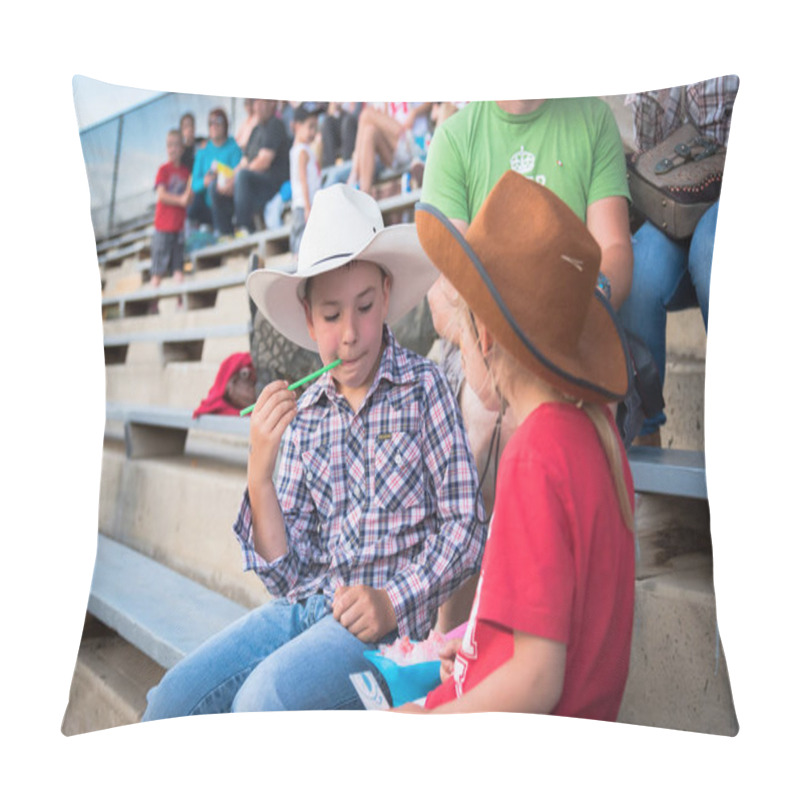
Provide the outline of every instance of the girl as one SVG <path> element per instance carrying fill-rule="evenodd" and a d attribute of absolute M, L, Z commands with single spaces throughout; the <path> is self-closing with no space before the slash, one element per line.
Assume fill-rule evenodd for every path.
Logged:
<path fill-rule="evenodd" d="M 512 171 L 499 180 L 463 237 L 434 206 L 419 204 L 415 220 L 423 247 L 461 297 L 459 334 L 466 378 L 486 406 L 501 415 L 506 402 L 520 424 L 503 452 L 497 476 L 496 501 L 481 574 L 464 638 L 442 653 L 442 684 L 426 697 L 424 708 L 411 704 L 401 710 L 419 712 L 520 711 L 609 720 L 616 719 L 627 677 L 633 616 L 634 580 L 633 488 L 629 467 L 607 404 L 624 397 L 630 377 L 618 328 L 606 302 L 595 289 L 601 250 L 582 222 L 554 193 Z"/>

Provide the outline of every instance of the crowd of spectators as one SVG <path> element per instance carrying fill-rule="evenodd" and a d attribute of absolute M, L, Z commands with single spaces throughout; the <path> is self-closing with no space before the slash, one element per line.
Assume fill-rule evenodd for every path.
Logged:
<path fill-rule="evenodd" d="M 434 127 L 463 103 L 418 103 L 302 102 L 246 98 L 244 102 L 245 115 L 233 133 L 224 108 L 215 108 L 208 114 L 208 137 L 197 136 L 195 115 L 187 111 L 179 120 L 184 150 L 180 161 L 191 173 L 192 200 L 187 209 L 187 235 L 200 229 L 209 232 L 215 240 L 245 235 L 262 228 L 283 225 L 285 210 L 290 210 L 295 253 L 316 189 L 327 182 L 347 182 L 374 196 L 375 177 L 385 168 L 396 174 L 413 169 L 416 182 L 420 186 L 423 163 Z"/>
<path fill-rule="evenodd" d="M 191 195 L 186 210 L 187 236 L 198 229 L 209 231 L 213 240 L 249 234 L 260 228 L 291 224 L 290 249 L 296 255 L 317 189 L 332 182 L 344 182 L 376 197 L 376 179 L 383 170 L 411 175 L 420 187 L 434 131 L 468 103 L 460 102 L 409 103 L 303 102 L 248 98 L 244 100 L 245 116 L 231 136 L 226 110 L 215 107 L 208 116 L 208 137 L 197 136 L 193 114 L 183 114 L 179 127 L 183 145 L 181 164 L 191 172 Z M 625 268 L 618 270 L 612 254 L 623 250 L 604 246 L 604 291 L 626 327 L 641 337 L 652 351 L 663 383 L 665 369 L 664 333 L 666 310 L 699 304 L 707 325 L 709 280 L 717 205 L 703 219 L 693 240 L 675 243 L 647 222 L 631 238 L 627 212 L 629 197 L 624 186 L 613 188 L 610 199 L 579 212 L 603 243 L 612 231 L 625 230 Z M 639 150 L 644 147 L 645 109 L 652 115 L 659 109 L 661 128 L 678 125 L 674 96 L 688 96 L 697 111 L 692 117 L 706 133 L 709 119 L 718 121 L 711 133 L 724 147 L 739 79 L 730 76 L 713 81 L 629 97 Z M 473 172 L 483 174 L 483 183 L 475 196 L 480 200 L 508 160 L 501 154 L 497 165 L 485 170 L 472 163 Z M 647 420 L 637 443 L 659 445 L 658 430 L 665 420 L 664 414 Z M 533 116 L 522 137 L 538 143 L 539 129 Z M 510 123 L 490 114 L 486 117 L 499 137 Z M 613 226 L 599 215 L 609 203 L 617 203 Z M 429 182 L 438 184 L 432 191 L 443 191 L 439 166 L 433 165 Z M 475 118 L 479 106 L 504 108 L 503 103 L 472 103 Z M 460 224 L 469 219 L 467 211 L 453 213 Z M 455 362 L 447 344 L 444 366 Z M 444 133 L 438 150 L 442 150 L 450 136 Z M 464 175 L 464 185 L 477 178 Z M 431 302 L 435 320 L 438 308 Z"/>

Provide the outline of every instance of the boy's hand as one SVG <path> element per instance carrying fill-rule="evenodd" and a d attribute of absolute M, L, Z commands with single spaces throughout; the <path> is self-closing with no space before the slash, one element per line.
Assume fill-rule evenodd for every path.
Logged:
<path fill-rule="evenodd" d="M 287 381 L 274 381 L 266 386 L 259 396 L 251 416 L 250 427 L 250 455 L 248 461 L 248 484 L 251 490 L 266 481 L 271 482 L 275 469 L 282 435 L 297 413 L 296 395 L 287 389 L 288 385 Z"/>
<path fill-rule="evenodd" d="M 352 634 L 364 642 L 375 642 L 397 627 L 395 612 L 386 591 L 362 585 L 339 587 L 334 594 L 333 605 L 333 616 Z"/>
<path fill-rule="evenodd" d="M 443 683 L 452 676 L 454 669 L 454 660 L 460 648 L 462 640 L 461 638 L 447 640 L 439 651 L 439 657 L 441 661 L 440 668 L 440 678 Z"/>

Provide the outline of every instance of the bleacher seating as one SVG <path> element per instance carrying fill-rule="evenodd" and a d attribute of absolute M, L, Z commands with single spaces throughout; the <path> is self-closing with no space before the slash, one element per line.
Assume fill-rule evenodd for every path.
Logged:
<path fill-rule="evenodd" d="M 142 680 L 153 682 L 162 671 L 218 629 L 267 597 L 258 578 L 241 570 L 241 556 L 230 530 L 246 483 L 248 420 L 238 417 L 191 417 L 191 412 L 208 390 L 225 355 L 248 348 L 249 308 L 244 284 L 253 252 L 266 264 L 286 267 L 290 262 L 287 226 L 211 245 L 188 254 L 189 268 L 181 284 L 166 279 L 156 290 L 149 283 L 147 252 L 152 228 L 141 222 L 96 244 L 103 286 L 104 345 L 106 354 L 107 418 L 100 492 L 98 553 L 87 612 L 110 628 L 103 635 L 123 648 L 133 646 Z M 724 663 L 715 671 L 714 613 L 702 433 L 678 391 L 671 395 L 666 391 L 670 420 L 665 449 L 632 448 L 629 455 L 637 493 L 637 524 L 643 554 L 637 586 L 637 620 L 629 684 L 620 719 L 641 724 L 730 733 L 736 725 Z M 86 638 L 79 657 L 83 688 L 72 698 L 63 729 L 71 733 L 135 721 L 143 708 L 143 688 L 134 704 L 124 698 L 111 705 L 107 699 L 115 684 L 108 665 L 94 667 L 92 643 Z M 673 374 L 694 374 L 674 367 L 686 354 L 702 375 L 703 340 L 696 324 L 667 328 Z M 387 195 L 378 202 L 388 223 L 411 217 L 419 192 L 393 193 L 398 176 L 384 173 Z M 691 665 L 663 653 L 663 637 L 673 635 L 676 624 L 693 649 Z M 153 300 L 159 300 L 159 313 L 149 313 Z M 105 717 L 96 708 L 115 705 Z"/>

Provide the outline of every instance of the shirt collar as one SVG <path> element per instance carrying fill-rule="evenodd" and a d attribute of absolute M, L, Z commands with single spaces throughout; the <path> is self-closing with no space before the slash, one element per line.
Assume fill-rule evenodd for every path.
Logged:
<path fill-rule="evenodd" d="M 383 331 L 383 342 L 384 346 L 379 366 L 370 388 L 365 399 L 365 405 L 383 380 L 398 385 L 406 384 L 414 381 L 415 375 L 411 361 L 406 350 L 400 346 L 388 325 L 384 324 Z M 316 404 L 325 399 L 330 403 L 335 403 L 338 396 L 332 375 L 328 372 L 306 389 L 301 399 L 303 407 L 308 407 Z"/>

